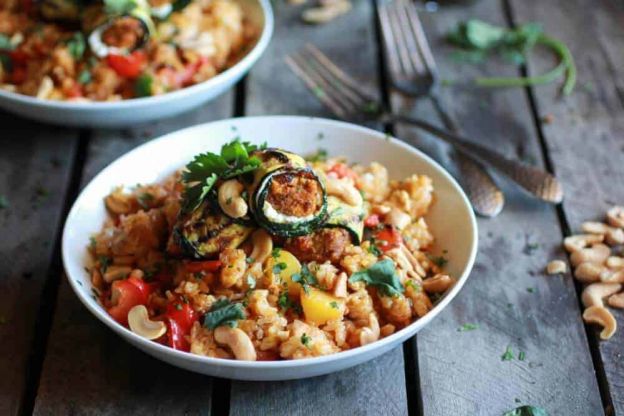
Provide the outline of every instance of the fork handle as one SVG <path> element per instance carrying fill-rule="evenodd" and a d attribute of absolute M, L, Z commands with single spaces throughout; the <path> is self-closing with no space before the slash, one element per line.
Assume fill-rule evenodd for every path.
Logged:
<path fill-rule="evenodd" d="M 454 147 L 459 151 L 472 159 L 495 168 L 531 194 L 549 203 L 560 203 L 563 198 L 563 190 L 561 184 L 553 175 L 539 168 L 518 162 L 480 145 L 470 142 L 466 139 L 456 134 L 437 127 L 423 120 L 403 115 L 389 113 L 384 115 L 384 121 L 404 123 L 421 129 L 430 133 Z"/>

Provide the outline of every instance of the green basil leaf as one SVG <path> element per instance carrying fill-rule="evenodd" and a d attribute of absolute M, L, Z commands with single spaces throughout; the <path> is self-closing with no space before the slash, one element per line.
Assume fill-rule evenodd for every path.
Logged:
<path fill-rule="evenodd" d="M 245 313 L 243 305 L 240 303 L 232 303 L 226 299 L 220 299 L 212 305 L 211 310 L 204 315 L 203 324 L 207 329 L 214 329 L 220 326 L 227 325 L 231 327 L 236 327 L 238 319 L 245 319 Z"/>
<path fill-rule="evenodd" d="M 405 289 L 401 283 L 394 264 L 390 259 L 385 259 L 374 264 L 367 269 L 354 273 L 348 280 L 353 283 L 363 281 L 369 285 L 374 286 L 380 290 L 384 294 L 388 296 L 395 296 L 403 293 Z"/>

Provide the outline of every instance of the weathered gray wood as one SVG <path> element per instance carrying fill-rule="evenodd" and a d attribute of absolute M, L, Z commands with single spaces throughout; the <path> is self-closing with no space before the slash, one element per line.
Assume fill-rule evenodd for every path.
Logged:
<path fill-rule="evenodd" d="M 132 347 L 94 318 L 81 304 L 63 277 L 48 348 L 35 405 L 35 415 L 81 414 L 92 415 L 137 415 L 210 414 L 213 384 L 211 378 L 181 370 L 159 361 Z M 187 126 L 231 116 L 233 108 L 233 94 L 229 93 L 201 109 L 174 119 L 125 131 L 96 131 L 92 134 L 82 181 L 83 187 L 100 170 L 123 153 L 152 138 Z"/>
<path fill-rule="evenodd" d="M 562 234 L 554 208 L 531 199 L 506 182 L 500 180 L 507 197 L 505 211 L 494 220 L 480 220 L 480 248 L 475 268 L 463 291 L 444 313 L 417 336 L 418 371 L 424 415 L 497 415 L 523 404 L 542 406 L 553 415 L 598 414 L 602 411 L 598 388 L 571 276 L 547 277 L 542 272 L 550 258 L 563 255 L 559 248 Z M 507 155 L 543 166 L 538 139 L 525 91 L 521 89 L 492 91 L 442 88 L 442 99 L 466 135 Z M 459 21 L 471 17 L 481 18 L 499 24 L 505 24 L 501 3 L 481 1 L 469 7 L 442 7 L 438 13 L 422 16 L 443 78 L 469 78 L 479 74 L 517 74 L 516 69 L 504 64 L 493 62 L 477 67 L 449 59 L 450 49 L 444 45 L 443 35 Z M 398 134 L 422 147 L 454 170 L 445 151 L 436 143 L 412 130 L 401 128 Z M 392 99 L 397 107 L 408 111 L 412 103 L 396 95 Z M 413 113 L 434 119 L 430 107 L 423 103 Z M 467 323 L 480 325 L 476 331 L 458 332 L 458 328 Z M 501 357 L 509 345 L 515 357 L 512 361 L 503 361 Z M 524 360 L 517 359 L 520 350 L 526 355 Z"/>
<path fill-rule="evenodd" d="M 2 112 L 0 116 L 2 131 L 0 138 L 0 195 L 4 196 L 9 206 L 0 209 L 0 228 L 3 236 L 0 240 L 0 349 L 0 415 L 16 415 L 21 408 L 33 339 L 42 292 L 51 262 L 69 182 L 73 160 L 77 148 L 78 132 L 39 124 Z"/>
<path fill-rule="evenodd" d="M 276 7 L 277 26 L 272 45 L 249 77 L 246 107 L 248 115 L 269 114 L 288 114 L 328 116 L 327 112 L 318 101 L 288 69 L 284 62 L 285 55 L 298 51 L 307 41 L 317 46 L 343 67 L 374 89 L 378 88 L 376 73 L 377 65 L 371 2 L 355 1 L 353 10 L 348 14 L 322 26 L 306 26 L 299 19 L 302 8 L 283 4 Z M 327 414 L 355 415 L 366 414 L 407 414 L 407 404 L 402 349 L 397 348 L 376 360 L 342 372 L 322 377 L 293 382 L 273 383 L 252 383 L 232 382 L 230 410 L 231 415 L 263 414 L 270 415 Z"/>
<path fill-rule="evenodd" d="M 587 220 L 602 220 L 607 209 L 614 204 L 624 204 L 624 57 L 624 3 L 615 1 L 515 1 L 511 2 L 513 15 L 519 22 L 540 20 L 549 34 L 565 41 L 573 53 L 578 67 L 579 83 L 575 94 L 560 100 L 556 86 L 533 89 L 538 115 L 552 114 L 552 123 L 543 125 L 542 129 L 555 171 L 563 181 L 566 193 L 563 207 L 566 219 L 572 231 L 578 231 L 581 223 Z M 608 384 L 608 389 L 615 414 L 624 414 L 624 332 L 620 329 L 610 341 L 598 341 L 600 356 Z M 529 69 L 530 73 L 539 73 L 552 65 L 552 58 L 547 54 L 541 54 L 530 62 Z M 613 311 L 620 325 L 624 323 L 624 312 Z M 596 328 L 591 328 L 590 332 L 598 340 Z"/>

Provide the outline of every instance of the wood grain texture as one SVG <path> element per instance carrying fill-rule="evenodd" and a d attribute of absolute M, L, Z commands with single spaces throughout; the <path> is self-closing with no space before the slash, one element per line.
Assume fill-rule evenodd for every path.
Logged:
<path fill-rule="evenodd" d="M 356 1 L 352 11 L 330 23 L 319 26 L 304 25 L 299 18 L 302 8 L 281 3 L 275 9 L 277 16 L 276 32 L 268 52 L 249 75 L 246 107 L 248 115 L 271 114 L 293 114 L 329 117 L 328 112 L 284 64 L 285 55 L 298 51 L 307 42 L 314 44 L 338 64 L 374 90 L 378 90 L 376 43 L 373 31 L 373 8 L 369 1 Z M 407 404 L 402 349 L 398 348 L 375 360 L 342 372 L 321 377 L 297 381 L 252 383 L 232 381 L 230 415 L 262 414 L 271 415 L 327 414 L 356 415 L 368 414 L 401 415 L 407 413 Z"/>
<path fill-rule="evenodd" d="M 18 415 L 24 392 L 29 361 L 43 288 L 51 265 L 55 244 L 61 223 L 61 216 L 70 178 L 73 160 L 77 148 L 78 132 L 34 123 L 6 113 L 0 112 L 0 123 L 3 127 L 0 140 L 0 194 L 8 205 L 0 210 L 0 228 L 3 236 L 0 240 L 0 349 L 0 415 Z"/>
<path fill-rule="evenodd" d="M 417 336 L 418 371 L 424 415 L 497 415 L 523 404 L 542 406 L 552 415 L 600 414 L 602 410 L 598 388 L 573 285 L 569 275 L 561 277 L 544 276 L 543 269 L 551 258 L 564 255 L 559 248 L 562 234 L 554 208 L 530 198 L 506 181 L 499 180 L 507 197 L 504 212 L 498 218 L 479 220 L 480 246 L 475 268 L 464 289 L 449 307 Z M 525 91 L 521 89 L 488 91 L 475 89 L 441 88 L 441 98 L 466 135 L 508 156 L 543 166 L 540 146 Z M 483 73 L 515 75 L 515 67 L 494 61 L 478 67 L 453 60 L 443 38 L 445 33 L 461 20 L 474 17 L 505 25 L 501 2 L 481 1 L 467 8 L 442 7 L 437 14 L 421 14 L 443 78 L 470 78 Z M 445 148 L 413 130 L 399 129 L 399 136 L 425 150 L 455 172 Z M 414 103 L 394 94 L 393 102 L 397 108 L 408 112 Z M 430 106 L 419 103 L 413 113 L 435 120 Z M 465 323 L 477 324 L 479 329 L 463 332 L 457 331 Z M 501 357 L 509 346 L 513 352 L 513 360 L 505 361 Z M 525 360 L 517 358 L 522 350 Z"/>
<path fill-rule="evenodd" d="M 624 3 L 615 1 L 523 1 L 511 2 L 514 17 L 518 22 L 540 20 L 549 34 L 565 41 L 574 55 L 578 69 L 578 85 L 574 95 L 561 99 L 555 86 L 533 89 L 537 111 L 540 117 L 551 114 L 552 122 L 541 127 L 555 172 L 563 182 L 566 194 L 563 206 L 565 217 L 572 231 L 577 233 L 582 222 L 588 220 L 603 220 L 605 211 L 614 204 L 624 205 L 624 54 Z M 624 332 L 620 329 L 609 342 L 597 341 L 615 414 L 624 414 Z M 541 72 L 553 65 L 552 57 L 544 52 L 530 61 L 529 73 Z M 613 311 L 620 325 L 624 323 L 624 312 Z M 598 330 L 593 326 L 589 331 L 597 339 Z"/>
<path fill-rule="evenodd" d="M 157 415 L 188 414 L 207 415 L 211 413 L 213 384 L 211 378 L 182 370 L 161 362 L 134 348 L 103 325 L 84 308 L 63 276 L 48 349 L 40 382 L 34 413 L 40 415 L 78 414 L 85 415 Z M 100 170 L 119 156 L 151 138 L 198 123 L 231 116 L 233 109 L 232 94 L 228 94 L 201 109 L 174 119 L 124 131 L 93 131 L 82 181 L 83 187 Z"/>

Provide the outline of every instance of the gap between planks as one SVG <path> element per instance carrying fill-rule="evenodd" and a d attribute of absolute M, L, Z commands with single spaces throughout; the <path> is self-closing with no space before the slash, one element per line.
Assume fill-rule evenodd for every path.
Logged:
<path fill-rule="evenodd" d="M 594 367 L 603 406 L 603 409 L 613 408 L 613 403 L 607 378 L 603 363 L 601 357 L 599 346 L 599 340 L 595 331 L 591 331 L 588 326 L 583 323 L 583 327 L 587 338 L 592 361 Z M 537 107 L 535 95 L 532 87 L 528 86 L 524 88 L 529 104 L 531 114 L 538 137 L 538 141 L 540 146 L 546 169 L 555 176 L 556 174 L 553 161 L 549 152 L 542 126 L 541 119 Z M 558 204 L 555 208 L 561 230 L 564 238 L 572 234 L 570 225 L 563 208 L 563 204 Z M 509 27 L 516 27 L 518 22 L 516 20 L 509 0 L 502 0 L 504 14 Z M 578 300 L 578 304 L 581 311 L 583 310 L 583 305 L 581 299 L 582 286 L 578 281 L 574 280 L 574 285 Z M 527 65 L 522 64 L 519 71 L 521 76 L 526 77 L 529 75 Z"/>
<path fill-rule="evenodd" d="M 41 293 L 39 306 L 35 323 L 34 334 L 28 357 L 26 369 L 26 377 L 20 407 L 18 414 L 30 415 L 33 411 L 46 352 L 56 306 L 61 280 L 64 274 L 61 256 L 62 236 L 62 231 L 69 211 L 80 190 L 81 179 L 86 160 L 87 150 L 90 138 L 90 132 L 82 129 L 79 133 L 77 146 L 72 161 L 70 183 L 65 195 L 61 217 L 55 233 L 55 241 L 49 268 Z"/>

